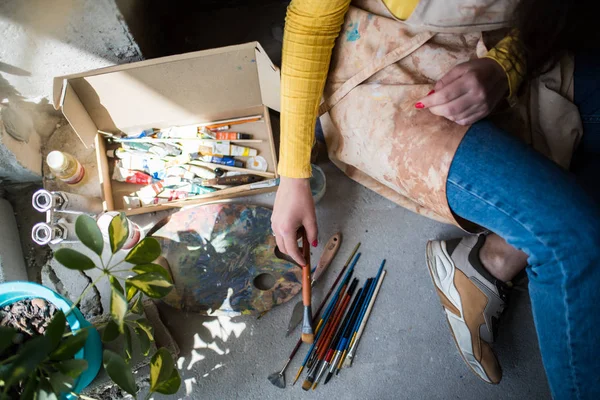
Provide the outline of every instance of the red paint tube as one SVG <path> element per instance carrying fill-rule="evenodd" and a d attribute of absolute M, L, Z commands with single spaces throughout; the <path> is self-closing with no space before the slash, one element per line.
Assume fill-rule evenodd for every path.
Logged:
<path fill-rule="evenodd" d="M 234 132 L 215 132 L 214 134 L 216 139 L 219 140 L 242 140 L 251 139 L 251 135 L 249 134 Z"/>
<path fill-rule="evenodd" d="M 138 171 L 130 170 L 123 168 L 119 167 L 115 167 L 112 178 L 117 181 L 122 182 L 137 184 L 148 185 L 154 182 L 154 179 L 149 175 L 145 173 Z"/>

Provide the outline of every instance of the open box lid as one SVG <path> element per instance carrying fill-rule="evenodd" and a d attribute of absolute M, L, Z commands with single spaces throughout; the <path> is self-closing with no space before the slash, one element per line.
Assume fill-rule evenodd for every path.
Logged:
<path fill-rule="evenodd" d="M 110 132 L 134 132 L 153 127 L 160 128 L 176 125 L 188 125 L 210 120 L 243 116 L 244 110 L 264 105 L 276 111 L 280 111 L 280 72 L 272 63 L 258 41 L 244 44 L 183 54 L 94 70 L 55 78 L 53 90 L 53 101 L 55 108 L 61 110 L 86 147 L 92 146 L 98 130 Z"/>

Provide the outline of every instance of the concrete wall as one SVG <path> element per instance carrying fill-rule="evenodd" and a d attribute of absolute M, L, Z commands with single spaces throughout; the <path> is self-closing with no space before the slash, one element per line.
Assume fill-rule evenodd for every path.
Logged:
<path fill-rule="evenodd" d="M 0 124 L 4 124 L 4 129 L 0 128 L 0 170 L 0 179 L 19 182 L 40 180 L 41 174 L 41 160 L 38 156 L 45 138 L 52 134 L 61 115 L 51 107 L 53 77 L 142 59 L 141 53 L 113 0 L 1 0 L 0 5 L 0 35 L 2 42 L 0 49 L 0 102 L 2 106 Z M 12 134 L 22 141 L 12 139 Z"/>

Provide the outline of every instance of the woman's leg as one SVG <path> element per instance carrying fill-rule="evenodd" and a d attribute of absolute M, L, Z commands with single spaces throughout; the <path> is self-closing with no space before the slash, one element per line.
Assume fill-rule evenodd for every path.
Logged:
<path fill-rule="evenodd" d="M 600 303 L 600 212 L 597 205 L 576 182 L 574 177 L 518 140 L 510 136 L 486 120 L 474 125 L 467 133 L 458 149 L 451 167 L 447 184 L 448 202 L 455 213 L 496 233 L 508 243 L 528 255 L 529 291 L 544 364 L 553 394 L 557 398 L 600 398 L 600 329 L 600 313 L 597 308 Z"/>

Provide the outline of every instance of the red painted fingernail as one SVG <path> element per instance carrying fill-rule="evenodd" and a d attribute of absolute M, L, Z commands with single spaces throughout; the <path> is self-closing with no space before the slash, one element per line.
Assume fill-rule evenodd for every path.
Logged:
<path fill-rule="evenodd" d="M 427 93 L 427 97 L 428 96 L 432 94 L 435 93 L 435 90 L 431 90 L 431 91 Z"/>
<path fill-rule="evenodd" d="M 312 243 L 312 247 L 317 247 L 318 245 L 318 241 L 316 240 L 315 239 Z"/>
<path fill-rule="evenodd" d="M 419 102 L 418 101 L 415 105 L 415 108 L 419 109 L 423 109 L 425 107 L 423 103 Z"/>

